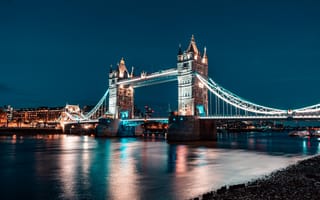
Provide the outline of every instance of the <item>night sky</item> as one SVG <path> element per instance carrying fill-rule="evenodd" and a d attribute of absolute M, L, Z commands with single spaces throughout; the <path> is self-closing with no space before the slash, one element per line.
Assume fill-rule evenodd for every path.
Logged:
<path fill-rule="evenodd" d="M 320 1 L 302 0 L 242 0 L 174 1 L 170 0 L 152 1 L 141 1 L 119 0 L 110 1 L 96 0 L 54 0 L 50 1 L 36 0 L 0 0 L 0 106 L 9 104 L 15 107 L 60 106 L 67 104 L 96 104 L 107 88 L 109 68 L 111 64 L 115 66 L 123 56 L 129 71 L 133 65 L 137 75 L 143 70 L 149 72 L 175 67 L 179 43 L 186 49 L 193 33 L 200 51 L 206 46 L 209 60 L 209 76 L 224 87 L 242 97 L 258 104 L 285 109 L 296 108 L 318 103 L 320 99 L 319 87 L 320 83 Z M 137 104 L 177 104 L 177 83 L 173 83 L 135 90 Z"/>

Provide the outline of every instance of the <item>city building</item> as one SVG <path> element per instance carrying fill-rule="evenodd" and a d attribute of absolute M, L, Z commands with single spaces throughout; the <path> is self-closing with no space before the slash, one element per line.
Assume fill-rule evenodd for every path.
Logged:
<path fill-rule="evenodd" d="M 15 126 L 19 127 L 24 126 L 36 126 L 40 124 L 46 124 L 57 121 L 59 118 L 64 108 L 65 107 L 39 107 L 37 108 L 27 108 L 15 109 L 13 110 L 12 119 L 10 122 L 11 126 Z"/>
<path fill-rule="evenodd" d="M 0 127 L 6 126 L 7 122 L 7 113 L 5 109 L 4 108 L 0 108 Z"/>

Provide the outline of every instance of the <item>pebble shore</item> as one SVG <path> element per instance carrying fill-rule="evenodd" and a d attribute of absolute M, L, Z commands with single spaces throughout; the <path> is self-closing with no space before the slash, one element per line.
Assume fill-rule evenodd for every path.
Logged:
<path fill-rule="evenodd" d="M 209 192 L 193 199 L 197 200 L 209 200 L 213 199 L 222 200 L 231 200 L 235 199 L 240 200 L 264 200 L 285 199 L 292 200 L 315 199 L 320 200 L 320 155 L 304 160 L 300 161 L 296 164 L 290 166 L 286 168 L 272 173 L 264 178 L 259 179 L 248 183 L 228 186 L 224 186 L 215 191 Z"/>

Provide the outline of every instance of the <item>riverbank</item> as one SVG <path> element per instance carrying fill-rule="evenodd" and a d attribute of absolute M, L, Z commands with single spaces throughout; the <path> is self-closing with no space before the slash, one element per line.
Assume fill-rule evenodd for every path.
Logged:
<path fill-rule="evenodd" d="M 41 128 L 23 127 L 1 127 L 0 130 L 0 135 L 14 135 L 12 134 L 25 135 L 42 134 L 60 134 L 62 133 L 62 129 L 50 128 Z"/>
<path fill-rule="evenodd" d="M 263 178 L 244 184 L 233 185 L 228 187 L 226 186 L 222 187 L 216 191 L 209 192 L 193 199 L 200 199 L 204 200 L 217 199 L 219 200 L 226 199 L 230 200 L 235 199 L 239 200 L 244 199 L 259 199 L 263 200 L 268 199 L 288 199 L 292 200 L 295 199 L 299 200 L 304 199 L 319 199 L 320 195 L 320 155 L 304 160 L 300 161 L 296 164 L 290 166 L 284 169 L 275 172 Z"/>

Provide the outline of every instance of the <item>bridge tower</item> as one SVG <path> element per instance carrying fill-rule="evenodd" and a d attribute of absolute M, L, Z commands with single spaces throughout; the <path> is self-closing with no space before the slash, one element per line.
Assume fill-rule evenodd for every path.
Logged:
<path fill-rule="evenodd" d="M 196 45 L 196 43 L 193 35 L 192 35 L 190 43 L 187 49 L 183 52 L 180 45 L 177 58 L 178 80 L 178 111 L 179 115 L 186 116 L 203 116 L 208 114 L 208 89 L 202 85 L 200 81 L 195 77 L 195 73 L 199 73 L 204 77 L 208 77 L 208 59 L 206 53 L 206 48 L 204 48 L 203 57 L 201 54 Z"/>
<path fill-rule="evenodd" d="M 168 129 L 167 140 L 169 141 L 183 141 L 206 140 L 216 140 L 217 138 L 215 121 L 211 120 L 204 120 L 199 117 L 204 116 L 208 114 L 208 89 L 196 78 L 196 73 L 201 74 L 204 78 L 208 78 L 208 59 L 206 53 L 206 48 L 205 48 L 202 56 L 196 45 L 196 44 L 193 34 L 190 43 L 187 49 L 183 52 L 180 46 L 177 58 L 178 84 L 178 115 L 171 115 L 169 118 L 169 123 L 170 125 Z"/>
<path fill-rule="evenodd" d="M 115 119 L 122 119 L 133 118 L 134 93 L 134 88 L 130 85 L 123 85 L 119 84 L 119 81 L 131 78 L 132 74 L 129 73 L 126 67 L 124 59 L 122 58 L 119 63 L 117 69 L 113 70 L 114 69 L 110 68 L 109 77 L 109 113 L 113 115 Z"/>

